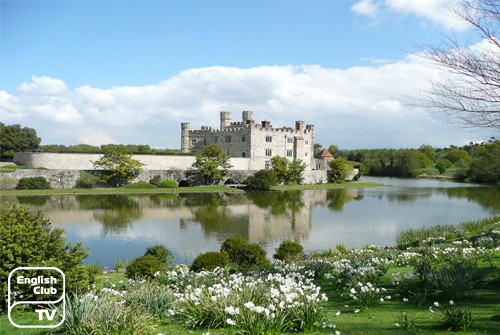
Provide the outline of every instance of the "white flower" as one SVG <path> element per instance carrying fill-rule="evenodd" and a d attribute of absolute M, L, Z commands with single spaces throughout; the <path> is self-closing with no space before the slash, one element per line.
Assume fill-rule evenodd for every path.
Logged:
<path fill-rule="evenodd" d="M 342 333 L 340 331 L 336 330 L 335 333 L 335 335 L 339 335 Z"/>
<path fill-rule="evenodd" d="M 429 309 L 430 312 L 433 313 L 434 313 L 434 309 L 433 311 L 432 306 L 430 306 Z"/>
<path fill-rule="evenodd" d="M 454 301 L 452 300 L 450 300 L 449 303 L 450 305 L 454 305 Z"/>
<path fill-rule="evenodd" d="M 339 311 L 338 311 L 336 312 L 336 316 L 338 316 L 342 313 Z"/>
<path fill-rule="evenodd" d="M 247 308 L 252 310 L 255 306 L 253 303 L 253 301 L 252 303 L 251 301 L 246 303 L 243 305 Z"/>
<path fill-rule="evenodd" d="M 233 320 L 229 318 L 226 320 L 226 323 L 229 325 L 236 325 L 236 321 Z"/>
<path fill-rule="evenodd" d="M 407 298 L 403 298 L 404 303 L 405 302 L 408 302 L 408 299 Z"/>
<path fill-rule="evenodd" d="M 438 302 L 434 302 L 434 306 L 437 307 L 439 307 L 440 306 Z"/>
<path fill-rule="evenodd" d="M 399 323 L 395 323 L 395 326 L 400 327 L 400 324 Z"/>
<path fill-rule="evenodd" d="M 354 310 L 354 313 L 359 313 L 360 311 L 361 310 L 358 309 Z"/>

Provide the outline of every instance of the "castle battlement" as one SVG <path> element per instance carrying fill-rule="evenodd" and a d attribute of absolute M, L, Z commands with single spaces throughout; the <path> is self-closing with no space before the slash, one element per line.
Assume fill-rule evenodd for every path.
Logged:
<path fill-rule="evenodd" d="M 241 121 L 232 122 L 232 112 L 223 110 L 220 114 L 220 128 L 216 129 L 208 126 L 202 126 L 196 130 L 189 130 L 189 123 L 181 123 L 182 152 L 200 152 L 204 145 L 216 144 L 226 150 L 231 157 L 237 157 L 252 158 L 252 161 L 263 169 L 268 167 L 270 159 L 274 156 L 281 156 L 290 159 L 299 159 L 306 163 L 309 169 L 315 169 L 313 146 L 314 148 L 314 125 L 305 125 L 305 121 L 296 121 L 294 127 L 283 126 L 275 129 L 269 120 L 255 122 L 253 111 L 243 111 Z"/>

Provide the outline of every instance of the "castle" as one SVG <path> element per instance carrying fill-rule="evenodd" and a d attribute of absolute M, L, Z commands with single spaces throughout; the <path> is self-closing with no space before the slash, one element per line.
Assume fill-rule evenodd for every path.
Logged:
<path fill-rule="evenodd" d="M 200 130 L 190 130 L 190 124 L 186 122 L 181 124 L 181 149 L 182 153 L 195 152 L 200 152 L 205 145 L 216 144 L 223 148 L 230 157 L 248 158 L 255 169 L 269 169 L 271 157 L 281 156 L 291 160 L 299 159 L 306 164 L 306 170 L 316 169 L 316 162 L 314 156 L 314 125 L 305 125 L 304 121 L 296 121 L 295 127 L 274 128 L 269 121 L 255 122 L 252 111 L 242 111 L 242 122 L 232 122 L 231 112 L 223 111 L 220 115 L 220 129 L 215 129 L 203 125 Z"/>

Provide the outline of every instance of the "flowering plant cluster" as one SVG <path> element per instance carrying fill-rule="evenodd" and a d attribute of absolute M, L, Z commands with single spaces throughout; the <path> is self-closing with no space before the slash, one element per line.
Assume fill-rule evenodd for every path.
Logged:
<path fill-rule="evenodd" d="M 229 274 L 227 270 L 219 269 L 210 272 L 204 271 L 197 273 L 186 271 L 185 266 L 180 266 L 164 274 L 162 279 L 172 289 L 175 301 L 171 310 L 171 314 L 182 321 L 186 327 L 198 327 L 207 326 L 212 328 L 223 327 L 234 327 L 239 333 L 252 334 L 266 334 L 275 333 L 282 330 L 304 331 L 314 329 L 320 325 L 324 317 L 324 312 L 319 303 L 328 300 L 326 296 L 320 293 L 320 287 L 315 285 L 312 281 L 313 272 L 308 275 L 292 271 L 290 267 L 279 267 L 283 272 L 264 275 L 253 275 Z"/>
<path fill-rule="evenodd" d="M 386 289 L 384 288 L 379 288 L 369 282 L 365 283 L 359 282 L 356 285 L 350 288 L 350 297 L 357 301 L 361 306 L 362 309 L 366 310 L 370 310 L 376 307 L 385 300 L 390 300 L 392 296 L 385 295 Z"/>

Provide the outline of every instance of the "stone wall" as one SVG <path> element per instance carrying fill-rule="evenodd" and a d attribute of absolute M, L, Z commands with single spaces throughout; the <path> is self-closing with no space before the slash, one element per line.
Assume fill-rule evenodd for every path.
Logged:
<path fill-rule="evenodd" d="M 15 164 L 25 166 L 50 169 L 73 170 L 94 170 L 93 163 L 100 158 L 101 154 L 84 154 L 62 153 L 16 153 L 13 160 Z M 147 155 L 134 155 L 133 158 L 145 164 L 143 170 L 189 170 L 195 161 L 195 156 Z M 254 170 L 251 159 L 246 158 L 231 158 L 230 163 L 234 166 L 230 170 Z"/>
<path fill-rule="evenodd" d="M 44 177 L 50 183 L 51 187 L 55 189 L 74 188 L 82 170 L 75 170 L 55 169 L 51 170 L 35 169 L 21 169 L 8 173 L 0 173 L 0 178 L 6 177 L 18 180 L 22 178 Z M 132 182 L 140 181 L 149 182 L 150 179 L 157 175 L 164 179 L 171 179 L 179 182 L 188 179 L 189 170 L 145 170 Z M 303 175 L 304 179 L 304 184 L 318 184 L 327 182 L 327 171 L 320 170 L 314 171 L 304 171 Z M 231 170 L 221 184 L 227 183 L 243 183 L 248 176 L 252 175 L 255 171 L 243 170 Z"/>

